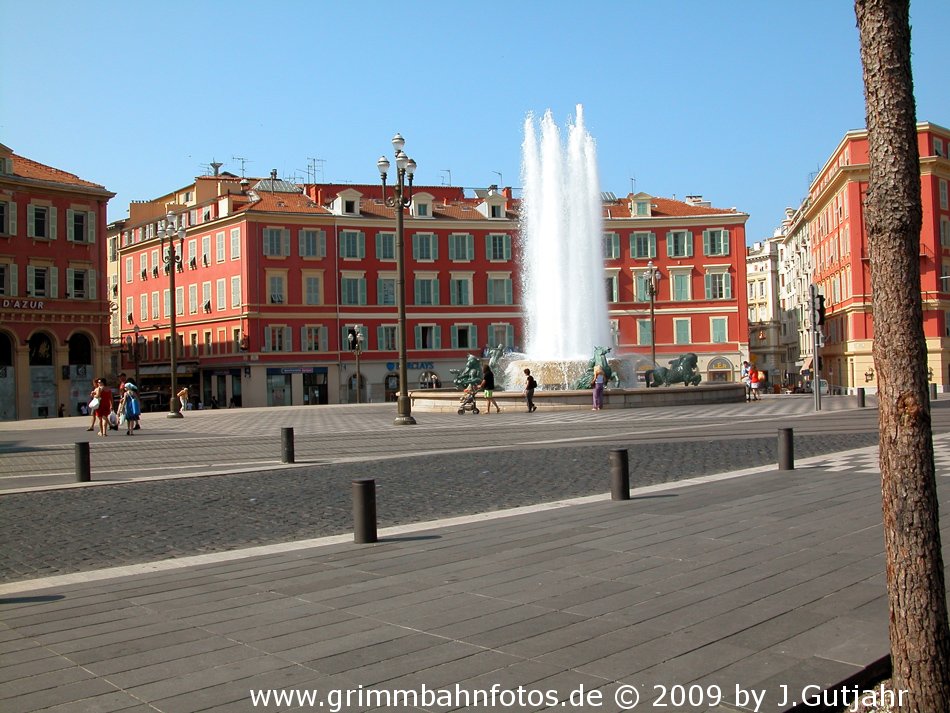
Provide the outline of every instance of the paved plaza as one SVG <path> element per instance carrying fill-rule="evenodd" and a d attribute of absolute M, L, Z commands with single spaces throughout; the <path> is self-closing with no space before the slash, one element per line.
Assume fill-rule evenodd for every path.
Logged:
<path fill-rule="evenodd" d="M 77 438 L 71 424 L 0 429 L 0 464 L 32 457 L 40 470 L 3 473 L 0 609 L 0 709 L 5 711 L 478 710 L 629 710 L 682 711 L 788 711 L 807 694 L 860 679 L 886 661 L 887 636 L 875 412 L 845 403 L 815 416 L 807 401 L 777 398 L 757 404 L 630 413 L 506 414 L 478 419 L 420 416 L 420 427 L 391 428 L 391 410 L 377 407 L 188 414 L 181 422 L 146 423 L 152 432 L 141 439 L 112 436 L 93 450 L 138 459 L 157 451 L 156 471 L 99 477 L 102 482 L 77 487 L 58 460 Z M 353 544 L 348 482 L 364 475 L 376 478 L 381 541 L 368 545 Z M 268 462 L 254 472 L 208 477 L 213 468 L 178 469 L 192 447 L 220 450 L 223 442 L 232 451 L 218 467 L 236 469 L 244 453 Z M 950 409 L 933 403 L 938 492 L 945 513 L 950 492 Z M 628 448 L 633 488 L 630 501 L 609 501 L 608 451 Z M 294 426 L 300 463 L 279 464 L 279 443 L 250 429 L 269 415 L 269 429 Z M 796 470 L 776 470 L 776 430 L 794 426 Z"/>

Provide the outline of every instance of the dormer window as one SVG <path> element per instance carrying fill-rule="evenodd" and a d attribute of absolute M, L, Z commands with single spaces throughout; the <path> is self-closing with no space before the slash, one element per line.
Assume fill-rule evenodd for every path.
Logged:
<path fill-rule="evenodd" d="M 344 203 L 344 213 L 349 214 L 354 214 L 356 210 L 356 201 L 352 200 L 345 200 Z"/>
<path fill-rule="evenodd" d="M 490 205 L 490 218 L 505 218 L 504 213 L 503 206 L 499 205 Z"/>
<path fill-rule="evenodd" d="M 630 210 L 633 217 L 652 217 L 652 196 L 645 193 L 639 193 L 631 197 L 631 201 Z"/>
<path fill-rule="evenodd" d="M 415 217 L 429 217 L 429 205 L 425 203 L 420 203 L 414 206 L 415 210 Z"/>
<path fill-rule="evenodd" d="M 426 192 L 420 192 L 413 195 L 410 209 L 410 213 L 413 217 L 426 219 L 433 217 L 433 195 Z"/>
<path fill-rule="evenodd" d="M 333 213 L 337 215 L 358 216 L 361 209 L 360 202 L 362 195 L 359 191 L 352 189 L 345 189 L 333 200 L 331 209 Z"/>

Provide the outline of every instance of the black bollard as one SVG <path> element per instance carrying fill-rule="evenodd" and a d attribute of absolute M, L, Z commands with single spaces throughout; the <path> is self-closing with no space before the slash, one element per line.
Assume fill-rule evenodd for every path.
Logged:
<path fill-rule="evenodd" d="M 376 502 L 375 487 L 375 480 L 370 478 L 364 478 L 351 481 L 352 489 L 354 532 L 354 542 L 360 544 L 377 542 Z"/>
<path fill-rule="evenodd" d="M 291 427 L 281 427 L 281 461 L 284 463 L 295 463 L 294 440 L 294 429 Z"/>
<path fill-rule="evenodd" d="M 937 384 L 932 382 L 929 386 L 930 396 L 930 400 L 937 400 Z"/>
<path fill-rule="evenodd" d="M 865 387 L 859 387 L 856 389 L 857 397 L 857 405 L 859 408 L 863 408 L 866 406 L 866 402 Z"/>
<path fill-rule="evenodd" d="M 75 466 L 76 482 L 90 482 L 91 478 L 90 457 L 90 450 L 88 442 L 77 442 L 75 445 Z"/>
<path fill-rule="evenodd" d="M 611 449 L 610 454 L 611 486 L 611 500 L 630 500 L 630 494 L 628 452 L 626 449 Z"/>
<path fill-rule="evenodd" d="M 778 430 L 778 469 L 783 470 L 794 470 L 794 455 L 793 432 L 793 428 L 782 428 Z"/>

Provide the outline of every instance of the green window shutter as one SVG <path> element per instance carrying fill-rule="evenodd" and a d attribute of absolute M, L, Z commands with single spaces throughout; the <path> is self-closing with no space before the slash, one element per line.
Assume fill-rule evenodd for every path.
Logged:
<path fill-rule="evenodd" d="M 433 260 L 438 260 L 438 239 L 436 234 L 432 234 L 430 238 L 431 244 L 431 255 Z"/>
<path fill-rule="evenodd" d="M 96 281 L 96 271 L 90 268 L 87 272 L 87 299 L 94 300 L 96 299 L 96 290 L 97 286 Z"/>
<path fill-rule="evenodd" d="M 448 254 L 449 260 L 456 260 L 456 243 L 462 240 L 457 236 L 449 236 L 448 250 Z"/>
<path fill-rule="evenodd" d="M 349 325 L 344 324 L 341 328 L 340 333 L 340 351 L 349 351 L 350 347 L 348 339 L 348 335 Z"/>
<path fill-rule="evenodd" d="M 270 342 L 271 344 L 271 332 L 270 328 L 265 326 L 264 328 L 263 351 L 270 351 L 271 349 Z"/>
<path fill-rule="evenodd" d="M 649 258 L 654 258 L 657 256 L 656 249 L 656 235 L 650 232 L 649 239 L 649 252 L 648 254 Z"/>
<path fill-rule="evenodd" d="M 300 343 L 301 351 L 307 351 L 309 346 L 307 338 L 308 330 L 308 326 L 300 326 Z"/>
<path fill-rule="evenodd" d="M 377 232 L 375 237 L 376 251 L 376 255 L 377 259 L 381 259 L 383 252 L 383 241 L 381 233 Z"/>
<path fill-rule="evenodd" d="M 432 281 L 432 305 L 440 305 L 439 295 L 440 291 L 439 280 L 434 278 Z"/>
<path fill-rule="evenodd" d="M 675 257 L 675 244 L 674 233 L 671 231 L 666 233 L 667 251 L 667 257 Z"/>
<path fill-rule="evenodd" d="M 301 228 L 297 230 L 298 244 L 298 256 L 302 257 L 306 254 L 305 245 L 305 230 Z M 306 343 L 303 341 L 302 345 Z"/>
<path fill-rule="evenodd" d="M 282 229 L 282 254 L 289 257 L 291 253 L 290 248 L 290 229 Z"/>
<path fill-rule="evenodd" d="M 318 336 L 319 348 L 321 352 L 326 352 L 328 349 L 328 330 L 326 326 L 321 325 L 318 329 Z"/>
<path fill-rule="evenodd" d="M 494 281 L 489 278 L 487 284 L 487 304 L 491 305 L 495 304 L 494 299 Z"/>
<path fill-rule="evenodd" d="M 35 207 L 31 204 L 27 204 L 27 237 L 30 238 L 35 237 L 34 233 L 35 215 Z"/>
<path fill-rule="evenodd" d="M 361 260 L 365 258 L 365 233 L 361 231 L 357 233 L 357 242 L 358 256 Z"/>
<path fill-rule="evenodd" d="M 730 248 L 729 231 L 723 228 L 722 233 L 723 245 L 722 243 L 723 251 L 723 255 L 730 255 Z"/>
<path fill-rule="evenodd" d="M 415 278 L 414 283 L 414 297 L 413 304 L 418 305 L 420 304 L 421 292 L 420 280 Z"/>
<path fill-rule="evenodd" d="M 377 344 L 377 349 L 381 350 L 384 348 L 385 338 L 385 329 L 381 326 L 377 326 L 376 330 Z"/>
<path fill-rule="evenodd" d="M 514 330 L 512 325 L 508 324 L 506 327 L 506 342 L 505 346 L 509 347 L 513 346 L 514 342 Z"/>
<path fill-rule="evenodd" d="M 53 298 L 58 298 L 59 294 L 58 285 L 58 267 L 49 267 L 49 275 L 50 297 Z"/>
<path fill-rule="evenodd" d="M 96 239 L 97 230 L 96 213 L 92 211 L 88 211 L 86 214 L 87 228 L 87 240 L 90 244 L 95 243 Z"/>
<path fill-rule="evenodd" d="M 292 329 L 288 326 L 283 327 L 283 331 L 284 351 L 290 352 L 293 351 Z"/>
<path fill-rule="evenodd" d="M 685 236 L 686 243 L 685 244 L 685 257 L 693 257 L 693 243 L 694 237 L 692 231 L 686 231 Z"/>
<path fill-rule="evenodd" d="M 727 273 L 723 276 L 724 278 L 724 294 L 726 299 L 732 299 L 732 289 L 731 285 L 732 283 L 731 278 L 731 274 Z"/>
<path fill-rule="evenodd" d="M 412 257 L 415 261 L 419 259 L 419 235 L 414 234 L 412 237 Z"/>
<path fill-rule="evenodd" d="M 705 290 L 705 299 L 711 299 L 712 293 L 712 276 L 708 273 L 704 276 Z"/>
<path fill-rule="evenodd" d="M 317 256 L 321 258 L 325 258 L 327 254 L 326 241 L 326 231 L 322 230 L 319 230 L 317 240 Z"/>
<path fill-rule="evenodd" d="M 474 240 L 474 235 L 469 234 L 467 237 L 466 244 L 467 242 L 467 256 L 468 260 L 474 260 L 475 255 Z"/>
<path fill-rule="evenodd" d="M 450 326 L 451 349 L 458 349 L 458 327 L 455 325 Z"/>
<path fill-rule="evenodd" d="M 703 239 L 704 255 L 710 255 L 710 236 L 708 230 L 704 230 L 703 235 Z M 707 287 L 707 294 L 708 292 L 708 285 Z M 708 299 L 708 293 L 707 296 Z"/>
<path fill-rule="evenodd" d="M 17 235 L 17 204 L 12 201 L 8 203 L 9 217 L 9 231 L 10 235 L 15 236 Z"/>
<path fill-rule="evenodd" d="M 492 256 L 492 239 L 491 235 L 485 235 L 486 257 L 487 260 L 491 260 Z"/>
<path fill-rule="evenodd" d="M 513 284 L 511 279 L 505 279 L 505 297 L 506 299 L 505 304 L 509 305 L 513 304 Z"/>
<path fill-rule="evenodd" d="M 468 327 L 469 335 L 469 342 L 470 347 L 474 347 L 478 344 L 477 337 L 477 328 L 475 325 L 471 325 Z"/>
<path fill-rule="evenodd" d="M 18 267 L 16 263 L 10 263 L 10 294 L 15 297 L 18 296 Z"/>
<path fill-rule="evenodd" d="M 66 210 L 67 229 L 67 233 L 66 237 L 67 241 L 72 242 L 76 241 L 76 237 L 74 233 L 74 212 L 71 208 Z"/>
<path fill-rule="evenodd" d="M 433 349 L 441 349 L 441 325 L 436 325 L 433 329 Z"/>
<path fill-rule="evenodd" d="M 345 257 L 345 245 L 346 241 L 345 238 L 345 234 L 338 234 L 338 253 L 339 257 Z"/>
<path fill-rule="evenodd" d="M 49 239 L 53 240 L 57 239 L 57 210 L 54 206 L 50 206 L 48 210 L 49 220 Z"/>
<path fill-rule="evenodd" d="M 414 328 L 414 336 L 415 344 L 414 348 L 419 349 L 421 348 L 422 340 L 422 331 L 421 326 L 417 325 Z"/>
<path fill-rule="evenodd" d="M 363 305 L 367 304 L 367 284 L 365 278 L 360 278 L 358 282 L 359 296 L 359 304 Z"/>
<path fill-rule="evenodd" d="M 27 293 L 31 295 L 34 291 L 35 287 L 35 269 L 32 265 L 27 265 Z"/>
<path fill-rule="evenodd" d="M 383 304 L 384 290 L 384 281 L 382 278 L 378 278 L 376 287 L 377 293 L 377 300 L 376 304 Z"/>
<path fill-rule="evenodd" d="M 74 283 L 75 277 L 75 270 L 71 268 L 66 268 L 66 280 L 67 290 L 65 296 L 66 298 L 70 298 L 75 297 L 69 293 L 69 289 L 71 288 Z"/>
<path fill-rule="evenodd" d="M 505 260 L 511 260 L 511 237 L 508 235 L 504 235 L 504 256 Z"/>

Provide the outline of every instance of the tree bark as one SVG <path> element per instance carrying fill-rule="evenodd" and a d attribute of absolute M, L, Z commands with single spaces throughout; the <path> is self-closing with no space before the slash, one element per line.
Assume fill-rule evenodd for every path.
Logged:
<path fill-rule="evenodd" d="M 880 461 L 887 584 L 890 615 L 889 630 L 894 689 L 907 691 L 904 710 L 924 712 L 950 711 L 950 636 L 940 538 L 920 283 L 920 234 L 922 218 L 920 172 L 910 55 L 909 0 L 855 0 L 855 9 L 860 37 L 869 145 L 870 174 L 865 213 L 870 258 L 874 334 L 873 353 L 879 388 Z"/>

